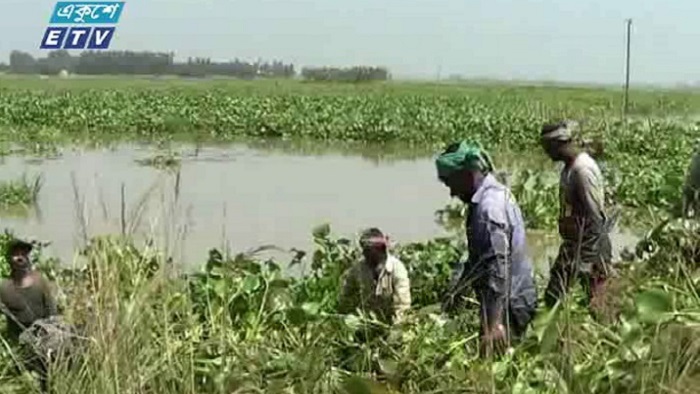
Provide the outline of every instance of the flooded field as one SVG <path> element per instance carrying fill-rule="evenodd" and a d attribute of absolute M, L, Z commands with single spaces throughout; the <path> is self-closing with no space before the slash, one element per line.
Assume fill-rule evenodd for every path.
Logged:
<path fill-rule="evenodd" d="M 435 211 L 449 202 L 448 192 L 436 179 L 430 156 L 423 153 L 382 159 L 377 151 L 358 152 L 318 149 L 287 149 L 258 145 L 235 144 L 224 146 L 197 147 L 185 145 L 178 147 L 179 168 L 159 168 L 143 163 L 163 152 L 147 146 L 122 145 L 114 149 L 66 149 L 54 158 L 5 157 L 0 168 L 0 179 L 12 179 L 23 174 L 43 176 L 43 183 L 37 208 L 27 212 L 6 212 L 2 214 L 3 227 L 12 228 L 15 234 L 52 242 L 47 251 L 67 263 L 72 262 L 79 247 L 91 236 L 125 231 L 136 235 L 141 239 L 149 235 L 176 260 L 192 266 L 204 261 L 210 248 L 216 247 L 238 252 L 264 245 L 275 245 L 284 249 L 312 249 L 311 230 L 316 225 L 329 222 L 334 233 L 353 238 L 363 227 L 374 226 L 382 228 L 397 242 L 424 240 L 445 233 L 435 222 Z M 538 266 L 546 267 L 546 258 L 556 253 L 558 240 L 555 234 L 530 232 L 530 251 Z M 496 156 L 497 164 L 506 167 L 516 165 L 554 169 L 552 164 L 539 159 L 521 160 Z M 626 233 L 619 233 L 614 236 L 616 251 L 633 243 L 636 238 Z M 274 253 L 275 257 L 286 258 L 285 254 Z"/>

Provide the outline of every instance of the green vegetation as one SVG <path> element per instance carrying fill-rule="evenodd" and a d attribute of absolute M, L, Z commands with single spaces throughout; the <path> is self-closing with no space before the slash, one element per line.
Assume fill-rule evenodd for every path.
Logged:
<path fill-rule="evenodd" d="M 495 152 L 509 152 L 520 159 L 541 155 L 537 140 L 539 125 L 552 119 L 573 118 L 582 121 L 583 136 L 604 160 L 612 199 L 627 209 L 625 217 L 648 210 L 677 209 L 677 191 L 682 183 L 697 133 L 694 117 L 700 107 L 700 95 L 691 91 L 633 91 L 632 117 L 626 122 L 619 121 L 619 91 L 599 89 L 495 85 L 379 84 L 363 85 L 307 84 L 289 81 L 195 81 L 119 79 L 36 80 L 21 78 L 7 79 L 0 89 L 0 141 L 46 151 L 54 144 L 73 142 L 97 144 L 123 140 L 150 140 L 161 144 L 177 140 L 206 142 L 244 139 L 331 142 L 341 145 L 374 145 L 399 144 L 421 155 L 431 155 L 447 141 L 466 137 L 477 140 Z M 530 223 L 535 227 L 552 228 L 552 219 Z M 545 199 L 540 207 L 526 207 L 525 211 L 549 209 Z M 529 176 L 513 174 L 517 183 Z"/>
<path fill-rule="evenodd" d="M 477 357 L 477 316 L 473 307 L 449 322 L 435 313 L 438 301 L 446 285 L 450 264 L 461 252 L 459 240 L 443 239 L 398 246 L 397 252 L 411 270 L 413 298 L 413 315 L 403 327 L 385 328 L 368 316 L 341 316 L 334 313 L 342 271 L 359 256 L 351 241 L 333 237 L 328 226 L 313 231 L 317 249 L 308 256 L 298 252 L 291 264 L 306 261 L 312 272 L 300 280 L 284 276 L 278 262 L 256 260 L 252 255 L 223 256 L 214 249 L 199 273 L 175 276 L 176 269 L 152 250 L 138 248 L 123 238 L 94 238 L 85 252 L 87 267 L 68 271 L 44 262 L 42 269 L 58 282 L 67 297 L 66 316 L 84 329 L 90 339 L 72 367 L 59 362 L 52 371 L 57 392 L 152 393 L 183 393 L 280 392 L 294 393 L 373 392 L 465 392 L 568 393 L 692 393 L 700 377 L 700 307 L 698 267 L 700 236 L 697 224 L 674 222 L 662 225 L 641 243 L 634 258 L 621 267 L 621 277 L 608 299 L 610 325 L 594 321 L 579 304 L 581 295 L 578 291 L 567 304 L 552 311 L 543 309 L 524 343 L 513 354 L 492 363 Z M 14 375 L 8 349 L 0 351 L 0 380 L 9 392 L 27 392 L 34 383 L 26 376 Z M 368 330 L 368 342 L 360 342 L 355 332 Z M 372 391 L 359 390 L 368 381 L 375 382 Z"/>
<path fill-rule="evenodd" d="M 20 207 L 26 208 L 35 205 L 37 202 L 39 193 L 42 186 L 42 177 L 38 176 L 31 179 L 24 175 L 21 178 L 14 180 L 0 182 L 0 207 L 6 209 Z"/>
<path fill-rule="evenodd" d="M 389 72 L 387 69 L 378 67 L 355 67 L 345 68 L 323 67 L 318 68 L 304 67 L 301 72 L 301 76 L 306 80 L 312 81 L 339 82 L 352 82 L 354 83 L 361 82 L 384 81 L 389 79 Z"/>
<path fill-rule="evenodd" d="M 7 142 L 100 141 L 131 138 L 165 141 L 183 138 L 199 140 L 234 140 L 240 138 L 271 139 L 305 139 L 369 144 L 399 142 L 433 152 L 447 141 L 466 137 L 477 140 L 494 151 L 526 152 L 530 155 L 539 151 L 537 136 L 542 123 L 553 119 L 574 118 L 582 121 L 584 138 L 599 143 L 616 200 L 624 206 L 641 208 L 647 206 L 671 208 L 683 179 L 698 131 L 695 123 L 688 119 L 700 102 L 693 93 L 636 93 L 632 107 L 635 115 L 624 123 L 617 118 L 618 92 L 602 90 L 490 86 L 474 87 L 398 84 L 382 84 L 365 88 L 354 86 L 319 86 L 288 82 L 204 82 L 199 85 L 169 81 L 129 81 L 120 89 L 118 80 L 54 81 L 38 90 L 36 83 L 20 80 L 5 84 L 0 93 L 0 137 Z"/>
<path fill-rule="evenodd" d="M 144 166 L 148 166 L 153 167 L 159 169 L 164 169 L 173 170 L 178 169 L 181 163 L 180 159 L 175 156 L 171 151 L 170 153 L 166 154 L 159 154 L 149 158 L 141 159 L 137 160 L 137 163 Z"/>
<path fill-rule="evenodd" d="M 509 185 L 513 194 L 521 209 L 527 229 L 542 229 L 551 230 L 556 229 L 559 211 L 558 188 L 558 178 L 546 173 L 540 173 L 527 169 L 519 169 L 512 172 L 502 172 L 496 175 L 502 182 Z M 436 212 L 436 219 L 439 224 L 448 229 L 455 232 L 463 232 L 466 208 L 462 202 L 455 202 L 441 209 Z"/>
<path fill-rule="evenodd" d="M 0 137 L 6 145 L 42 146 L 74 142 L 101 143 L 125 140 L 144 140 L 164 144 L 178 140 L 202 142 L 247 139 L 263 144 L 281 140 L 296 147 L 324 143 L 377 147 L 379 158 L 383 144 L 403 144 L 415 155 L 432 154 L 449 140 L 467 138 L 479 141 L 495 153 L 531 228 L 553 228 L 557 220 L 557 186 L 551 163 L 545 161 L 537 140 L 540 125 L 553 119 L 572 118 L 582 121 L 583 138 L 602 160 L 609 183 L 609 200 L 627 211 L 645 211 L 654 227 L 619 267 L 620 276 L 609 295 L 607 314 L 594 321 L 580 304 L 581 292 L 575 292 L 567 303 L 550 312 L 542 307 L 525 343 L 500 360 L 480 360 L 477 356 L 477 315 L 473 308 L 447 321 L 435 311 L 447 283 L 449 265 L 464 252 L 461 236 L 396 246 L 396 252 L 410 268 L 414 311 L 402 327 L 385 328 L 369 317 L 338 316 L 335 312 L 341 273 L 359 256 L 351 240 L 335 238 L 325 225 L 313 231 L 317 248 L 311 253 L 296 252 L 290 264 L 306 264 L 307 277 L 287 278 L 283 261 L 261 261 L 252 255 L 225 256 L 213 249 L 199 271 L 185 275 L 154 250 L 120 237 L 95 238 L 83 252 L 85 268 L 67 269 L 40 258 L 42 268 L 63 290 L 66 317 L 84 329 L 89 340 L 73 365 L 61 361 L 54 366 L 53 383 L 57 392 L 144 393 L 331 393 L 342 392 L 463 393 L 692 393 L 700 382 L 700 226 L 694 221 L 667 219 L 679 203 L 685 172 L 698 134 L 696 120 L 700 100 L 694 92 L 633 91 L 632 115 L 625 121 L 619 120 L 619 92 L 612 90 L 494 85 L 384 84 L 309 84 L 286 81 L 199 81 L 93 79 L 5 79 L 0 90 Z M 28 392 L 35 382 L 14 373 L 11 349 L 0 345 L 0 386 L 7 393 Z M 448 207 L 437 215 L 444 225 L 460 232 L 461 207 Z M 541 160 L 526 168 L 509 165 L 509 156 Z M 176 162 L 169 154 L 143 163 L 158 166 Z M 366 334 L 367 342 L 358 341 L 357 330 Z"/>

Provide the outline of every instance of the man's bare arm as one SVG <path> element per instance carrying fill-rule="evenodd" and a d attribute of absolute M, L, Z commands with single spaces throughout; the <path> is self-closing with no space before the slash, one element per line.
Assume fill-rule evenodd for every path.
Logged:
<path fill-rule="evenodd" d="M 58 315 L 58 309 L 56 299 L 51 284 L 48 280 L 43 277 L 41 277 L 42 288 L 43 290 L 44 303 L 48 316 L 53 316 Z"/>

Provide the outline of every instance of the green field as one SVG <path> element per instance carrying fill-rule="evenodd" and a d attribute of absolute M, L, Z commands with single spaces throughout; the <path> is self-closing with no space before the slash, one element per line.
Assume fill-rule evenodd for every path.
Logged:
<path fill-rule="evenodd" d="M 371 321 L 334 314 L 340 276 L 357 255 L 354 245 L 321 228 L 313 232 L 318 249 L 304 258 L 313 270 L 306 278 L 285 278 L 280 267 L 289 262 L 261 262 L 253 256 L 203 256 L 200 273 L 175 278 L 161 255 L 119 237 L 97 239 L 85 252 L 90 265 L 80 269 L 59 268 L 43 258 L 42 265 L 66 293 L 66 317 L 83 326 L 92 339 L 74 366 L 58 363 L 53 374 L 56 392 L 115 393 L 324 393 L 345 392 L 460 393 L 464 392 L 535 393 L 692 393 L 700 383 L 700 235 L 698 222 L 675 219 L 685 175 L 698 136 L 699 95 L 692 91 L 632 90 L 629 116 L 622 120 L 620 89 L 482 84 L 381 83 L 360 85 L 267 81 L 197 80 L 104 78 L 50 79 L 0 78 L 0 138 L 5 153 L 40 154 L 71 144 L 97 145 L 133 140 L 153 142 L 166 147 L 170 141 L 208 142 L 246 140 L 261 143 L 283 139 L 296 146 L 330 145 L 371 147 L 380 154 L 385 145 L 402 145 L 410 155 L 432 155 L 447 142 L 466 137 L 503 156 L 533 159 L 543 156 L 537 138 L 543 122 L 574 118 L 582 123 L 581 139 L 588 142 L 605 167 L 610 201 L 651 232 L 620 266 L 620 277 L 606 302 L 615 323 L 594 321 L 578 303 L 582 295 L 577 291 L 571 301 L 551 313 L 543 308 L 526 341 L 511 355 L 493 362 L 478 359 L 475 310 L 444 323 L 433 310 L 445 288 L 451 263 L 464 248 L 458 237 L 400 245 L 397 252 L 411 270 L 414 315 L 404 327 L 375 329 L 391 333 L 361 344 L 352 333 Z M 503 167 L 514 174 L 513 189 L 531 228 L 553 228 L 557 212 L 556 181 L 535 169 Z M 0 348 L 0 387 L 7 392 L 27 392 L 34 382 L 13 372 L 10 348 Z M 372 373 L 378 364 L 385 371 L 381 378 Z M 446 216 L 461 215 L 449 209 Z"/>

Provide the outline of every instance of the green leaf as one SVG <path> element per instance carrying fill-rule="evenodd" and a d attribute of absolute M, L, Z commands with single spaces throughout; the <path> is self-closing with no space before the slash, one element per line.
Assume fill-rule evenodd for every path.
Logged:
<path fill-rule="evenodd" d="M 211 281 L 213 282 L 213 286 L 212 287 L 215 294 L 217 296 L 220 298 L 224 298 L 224 296 L 228 293 L 229 287 L 227 281 L 220 279 L 219 280 Z"/>
<path fill-rule="evenodd" d="M 344 322 L 346 326 L 349 330 L 355 331 L 361 328 L 362 326 L 362 322 L 360 318 L 354 314 L 349 314 L 344 317 Z"/>
<path fill-rule="evenodd" d="M 302 305 L 302 308 L 304 312 L 308 315 L 315 316 L 319 314 L 321 306 L 321 304 L 317 302 L 307 302 Z"/>
<path fill-rule="evenodd" d="M 387 389 L 378 383 L 355 375 L 353 375 L 345 380 L 343 387 L 346 392 L 350 394 L 388 394 L 389 392 Z"/>
<path fill-rule="evenodd" d="M 382 372 L 387 375 L 396 375 L 396 374 L 398 370 L 398 364 L 396 361 L 388 359 L 380 359 L 379 362 L 380 367 Z"/>
<path fill-rule="evenodd" d="M 318 238 L 322 239 L 327 237 L 330 233 L 330 225 L 327 223 L 318 226 L 313 229 L 312 233 L 313 237 L 318 239 Z"/>
<path fill-rule="evenodd" d="M 321 306 L 320 307 L 320 303 L 312 302 L 308 302 L 296 307 L 290 308 L 287 312 L 287 317 L 292 325 L 300 326 L 306 323 L 310 320 L 315 318 L 319 315 Z"/>
<path fill-rule="evenodd" d="M 630 320 L 623 318 L 622 317 L 620 327 L 620 332 L 622 339 L 622 343 L 626 345 L 630 345 L 640 339 L 642 335 L 642 329 L 637 320 L 636 319 Z"/>
<path fill-rule="evenodd" d="M 637 315 L 641 322 L 657 324 L 669 318 L 669 314 L 673 309 L 671 298 L 667 293 L 659 289 L 652 289 L 639 294 L 636 298 Z"/>
<path fill-rule="evenodd" d="M 291 282 L 287 279 L 279 278 L 281 279 L 276 279 L 270 282 L 270 287 L 273 288 L 279 288 L 281 289 L 289 287 L 290 283 Z"/>
<path fill-rule="evenodd" d="M 560 309 L 560 305 L 558 302 L 552 309 L 543 314 L 542 313 L 538 314 L 533 323 L 533 330 L 537 336 L 540 347 L 540 353 L 548 353 L 552 351 L 556 344 L 558 339 L 558 331 L 557 322 Z"/>
<path fill-rule="evenodd" d="M 261 285 L 261 281 L 259 277 L 250 275 L 245 278 L 242 285 L 242 288 L 244 292 L 249 294 L 253 293 L 259 289 Z"/>
<path fill-rule="evenodd" d="M 299 307 L 294 307 L 286 310 L 286 315 L 291 325 L 296 326 L 300 326 L 306 323 L 306 314 L 304 310 Z"/>

